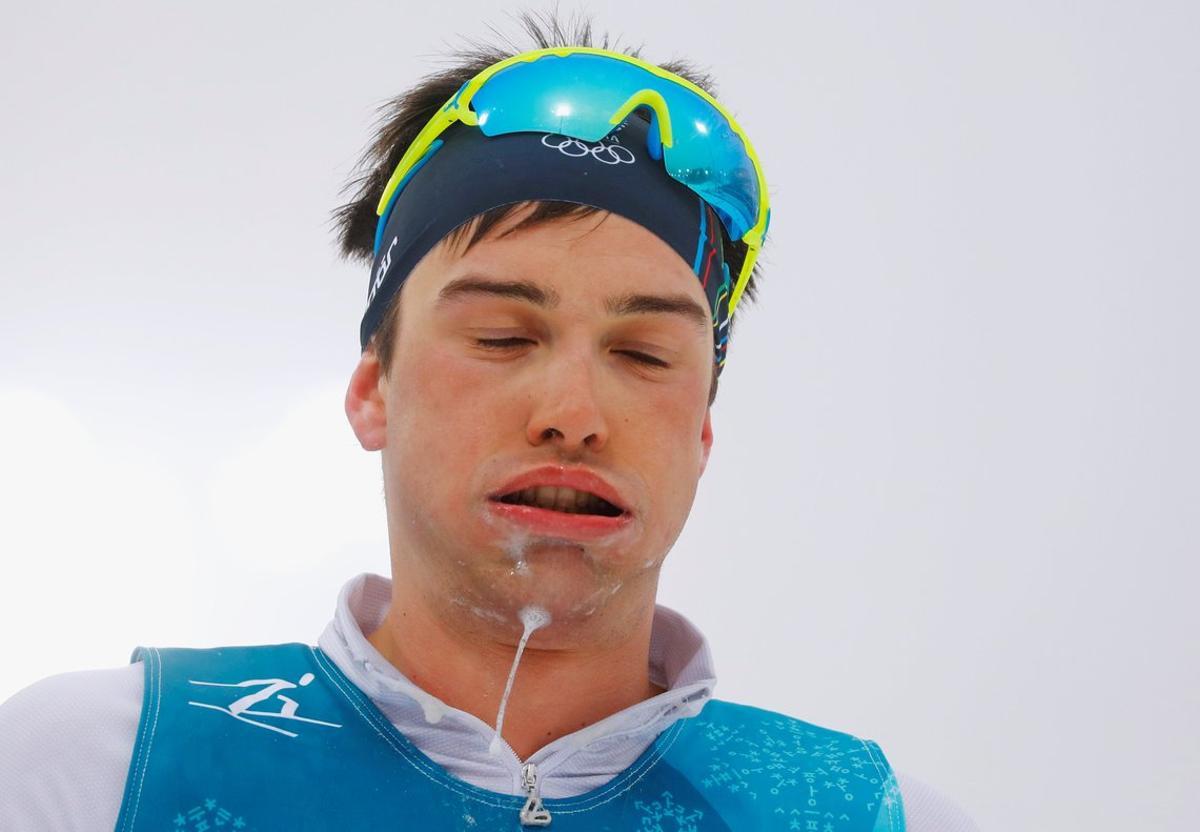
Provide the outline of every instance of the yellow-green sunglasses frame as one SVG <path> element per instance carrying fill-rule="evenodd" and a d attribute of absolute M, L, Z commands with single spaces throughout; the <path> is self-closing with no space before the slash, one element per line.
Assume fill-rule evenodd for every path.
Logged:
<path fill-rule="evenodd" d="M 757 174 L 759 193 L 759 205 L 755 224 L 740 239 L 748 247 L 746 256 L 730 296 L 728 313 L 732 315 L 748 282 L 765 234 L 769 218 L 769 204 L 765 176 L 757 155 L 746 134 L 727 110 L 709 94 L 690 81 L 638 58 L 607 50 L 590 47 L 553 47 L 524 52 L 493 64 L 477 74 L 449 99 L 424 126 L 409 146 L 391 175 L 378 203 L 376 214 L 381 217 L 387 209 L 396 190 L 416 163 L 424 157 L 435 140 L 455 122 L 478 127 L 478 116 L 469 108 L 474 94 L 496 73 L 515 64 L 534 61 L 548 55 L 563 57 L 573 54 L 587 54 L 603 56 L 632 64 L 654 75 L 681 85 L 713 106 L 726 120 L 731 129 L 741 140 Z M 645 106 L 652 108 L 657 116 L 663 147 L 670 147 L 673 143 L 670 115 L 662 95 L 650 88 L 633 93 L 608 119 L 614 126 L 621 123 L 636 107 Z"/>

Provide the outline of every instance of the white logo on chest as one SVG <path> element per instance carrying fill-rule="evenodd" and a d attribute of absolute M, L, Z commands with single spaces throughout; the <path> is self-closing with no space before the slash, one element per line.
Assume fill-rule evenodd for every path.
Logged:
<path fill-rule="evenodd" d="M 307 672 L 295 683 L 282 679 L 254 679 L 233 683 L 226 683 L 192 680 L 188 680 L 190 684 L 215 687 L 240 688 L 244 689 L 259 687 L 257 691 L 236 699 L 226 706 L 190 701 L 186 704 L 223 712 L 238 720 L 295 738 L 296 733 L 274 725 L 248 718 L 250 716 L 274 720 L 282 719 L 338 728 L 342 725 L 296 715 L 300 704 L 296 700 L 284 695 L 280 691 L 305 687 L 315 679 L 314 674 Z M 263 710 L 250 710 L 253 706 L 273 698 L 281 702 L 279 711 Z"/>

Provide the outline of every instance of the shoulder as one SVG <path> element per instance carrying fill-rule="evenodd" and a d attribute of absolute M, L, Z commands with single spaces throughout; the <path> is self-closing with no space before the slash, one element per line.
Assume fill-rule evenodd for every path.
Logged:
<path fill-rule="evenodd" d="M 58 748 L 102 747 L 119 733 L 129 733 L 130 744 L 140 717 L 143 687 L 143 665 L 138 662 L 115 668 L 60 673 L 40 680 L 19 691 L 0 706 L 0 728 L 6 740 L 0 753 L 0 759 L 8 760 L 14 749 L 33 751 L 47 747 Z"/>
<path fill-rule="evenodd" d="M 789 737 L 805 746 L 805 753 L 815 758 L 854 757 L 876 769 L 882 778 L 890 771 L 887 761 L 878 745 L 873 740 L 861 738 L 851 733 L 809 722 L 783 713 L 713 698 L 700 714 L 702 726 L 706 722 L 719 730 L 739 733 L 744 740 L 755 734 L 776 741 Z"/>
<path fill-rule="evenodd" d="M 691 722 L 691 728 L 682 730 L 678 750 L 671 748 L 670 764 L 692 776 L 723 816 L 744 820 L 734 828 L 748 828 L 744 818 L 812 814 L 845 829 L 903 831 L 901 796 L 886 757 L 876 742 L 778 712 L 713 698 Z"/>
<path fill-rule="evenodd" d="M 889 828 L 899 828 L 911 832 L 979 832 L 978 827 L 966 812 L 943 793 L 927 783 L 893 768 L 877 742 L 847 732 L 815 724 L 782 713 L 713 699 L 700 715 L 701 723 L 714 749 L 723 746 L 736 761 L 758 764 L 784 764 L 789 771 L 799 772 L 810 788 L 818 791 L 829 789 L 860 793 L 855 798 L 878 799 L 889 809 Z M 903 825 L 897 816 L 903 813 Z"/>
<path fill-rule="evenodd" d="M 0 829 L 111 829 L 116 823 L 141 712 L 143 688 L 143 665 L 139 662 L 116 668 L 70 672 L 49 676 L 19 691 L 0 706 L 0 792 L 6 796 L 0 803 Z"/>
<path fill-rule="evenodd" d="M 905 812 L 907 832 L 979 832 L 979 828 L 971 817 L 954 801 L 934 787 L 902 771 L 896 771 Z"/>

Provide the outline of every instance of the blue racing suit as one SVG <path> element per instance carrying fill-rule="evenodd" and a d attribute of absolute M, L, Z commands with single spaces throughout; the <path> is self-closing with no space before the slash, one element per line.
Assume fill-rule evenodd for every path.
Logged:
<path fill-rule="evenodd" d="M 145 682 L 142 712 L 116 829 L 120 832 L 261 832 L 315 830 L 518 830 L 543 826 L 581 832 L 705 832 L 719 830 L 802 830 L 806 832 L 903 832 L 905 825 L 899 790 L 890 766 L 876 743 L 768 711 L 711 698 L 697 715 L 674 722 L 631 765 L 601 787 L 574 797 L 541 799 L 537 767 L 527 764 L 522 772 L 525 795 L 494 793 L 454 777 L 410 743 L 319 647 L 292 643 L 203 649 L 138 647 L 131 658 L 144 661 Z"/>

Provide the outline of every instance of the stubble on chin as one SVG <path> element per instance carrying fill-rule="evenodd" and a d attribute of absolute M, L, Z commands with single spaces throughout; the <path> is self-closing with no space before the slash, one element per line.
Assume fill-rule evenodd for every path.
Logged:
<path fill-rule="evenodd" d="M 530 546 L 521 569 L 503 550 L 475 563 L 456 562 L 437 593 L 443 619 L 465 638 L 516 643 L 522 634 L 521 610 L 534 605 L 550 613 L 551 623 L 539 633 L 539 647 L 552 649 L 595 648 L 609 642 L 618 642 L 640 625 L 647 608 L 652 608 L 661 558 L 642 563 L 634 574 L 618 574 L 583 544 Z"/>

